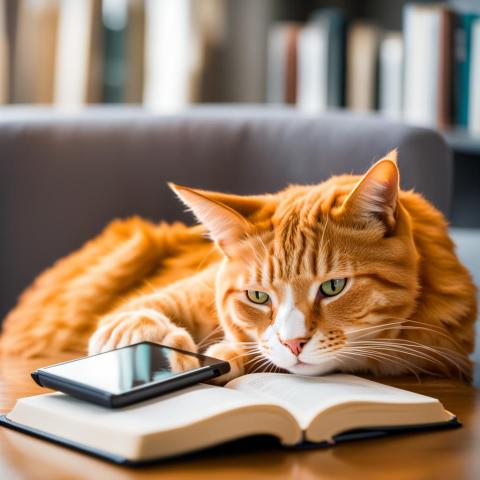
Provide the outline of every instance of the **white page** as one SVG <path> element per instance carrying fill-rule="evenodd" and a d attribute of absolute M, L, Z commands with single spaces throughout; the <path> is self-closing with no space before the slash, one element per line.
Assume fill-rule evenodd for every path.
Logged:
<path fill-rule="evenodd" d="M 49 427 L 53 421 L 57 426 L 63 420 L 69 422 L 79 422 L 86 427 L 93 426 L 97 430 L 116 432 L 121 435 L 127 433 L 138 435 L 143 435 L 172 429 L 191 424 L 228 411 L 250 405 L 262 405 L 270 402 L 231 390 L 211 385 L 199 384 L 184 389 L 127 407 L 120 409 L 110 409 L 92 404 L 61 393 L 55 393 L 23 398 L 19 400 L 13 411 L 8 414 L 8 419 L 50 431 Z M 41 415 L 33 423 L 31 418 L 24 418 L 25 414 L 31 414 L 32 410 Z"/>
<path fill-rule="evenodd" d="M 307 428 L 312 420 L 322 411 L 332 406 L 354 402 L 407 403 L 413 404 L 436 403 L 436 399 L 377 383 L 351 375 L 343 374 L 337 374 L 321 377 L 314 377 L 286 374 L 261 373 L 242 376 L 228 383 L 226 387 L 268 400 L 268 402 L 282 406 L 292 413 L 303 430 Z"/>

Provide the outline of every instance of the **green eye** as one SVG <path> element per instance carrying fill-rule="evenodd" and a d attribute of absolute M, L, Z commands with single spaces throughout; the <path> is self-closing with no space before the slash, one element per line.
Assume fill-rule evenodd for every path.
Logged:
<path fill-rule="evenodd" d="M 270 298 L 268 294 L 264 292 L 261 291 L 247 290 L 246 293 L 248 299 L 252 302 L 258 304 L 264 304 L 268 302 Z"/>
<path fill-rule="evenodd" d="M 320 290 L 322 294 L 328 297 L 332 297 L 338 295 L 344 288 L 346 284 L 346 279 L 333 279 L 322 283 L 320 286 Z"/>

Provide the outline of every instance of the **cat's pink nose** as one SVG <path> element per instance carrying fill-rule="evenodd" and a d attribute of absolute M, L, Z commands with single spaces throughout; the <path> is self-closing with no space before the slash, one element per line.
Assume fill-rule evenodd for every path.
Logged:
<path fill-rule="evenodd" d="M 305 344 L 307 343 L 307 339 L 303 338 L 294 338 L 296 339 L 282 340 L 280 341 L 291 350 L 294 355 L 298 356 L 301 352 Z"/>

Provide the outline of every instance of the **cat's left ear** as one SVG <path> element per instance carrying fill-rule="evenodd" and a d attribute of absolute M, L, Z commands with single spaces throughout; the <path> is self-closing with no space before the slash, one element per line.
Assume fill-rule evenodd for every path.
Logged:
<path fill-rule="evenodd" d="M 387 233 L 392 231 L 395 226 L 396 220 L 397 203 L 399 192 L 399 171 L 397 165 L 397 150 L 392 150 L 385 157 L 378 161 L 366 172 L 346 199 L 342 206 L 342 212 L 348 215 L 352 218 L 362 221 L 368 221 L 372 219 L 376 219 L 381 221 L 385 225 Z"/>
<path fill-rule="evenodd" d="M 247 218 L 264 205 L 264 199 L 260 196 L 243 196 L 233 195 L 194 189 L 169 183 L 169 187 L 173 190 L 183 203 L 193 212 L 196 217 L 207 229 L 211 237 L 217 244 L 224 253 L 228 256 L 228 251 L 230 246 L 243 238 L 252 231 L 253 225 Z"/>

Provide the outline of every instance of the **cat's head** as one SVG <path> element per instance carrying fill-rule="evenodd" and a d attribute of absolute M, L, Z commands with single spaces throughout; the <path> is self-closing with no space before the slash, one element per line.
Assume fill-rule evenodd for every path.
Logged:
<path fill-rule="evenodd" d="M 217 308 L 227 335 L 231 340 L 248 342 L 247 347 L 260 353 L 275 365 L 291 372 L 312 375 L 324 373 L 340 367 L 345 370 L 361 367 L 364 360 L 361 354 L 355 355 L 355 340 L 371 340 L 381 333 L 383 337 L 394 334 L 395 327 L 383 331 L 380 327 L 405 317 L 414 309 L 418 286 L 416 271 L 417 261 L 409 219 L 399 201 L 399 178 L 395 151 L 376 163 L 361 177 L 347 175 L 333 178 L 318 185 L 306 186 L 292 186 L 276 194 L 257 196 L 238 196 L 211 192 L 170 185 L 203 224 L 225 256 L 218 273 L 216 288 Z M 349 355 L 342 353 L 348 343 Z"/>

